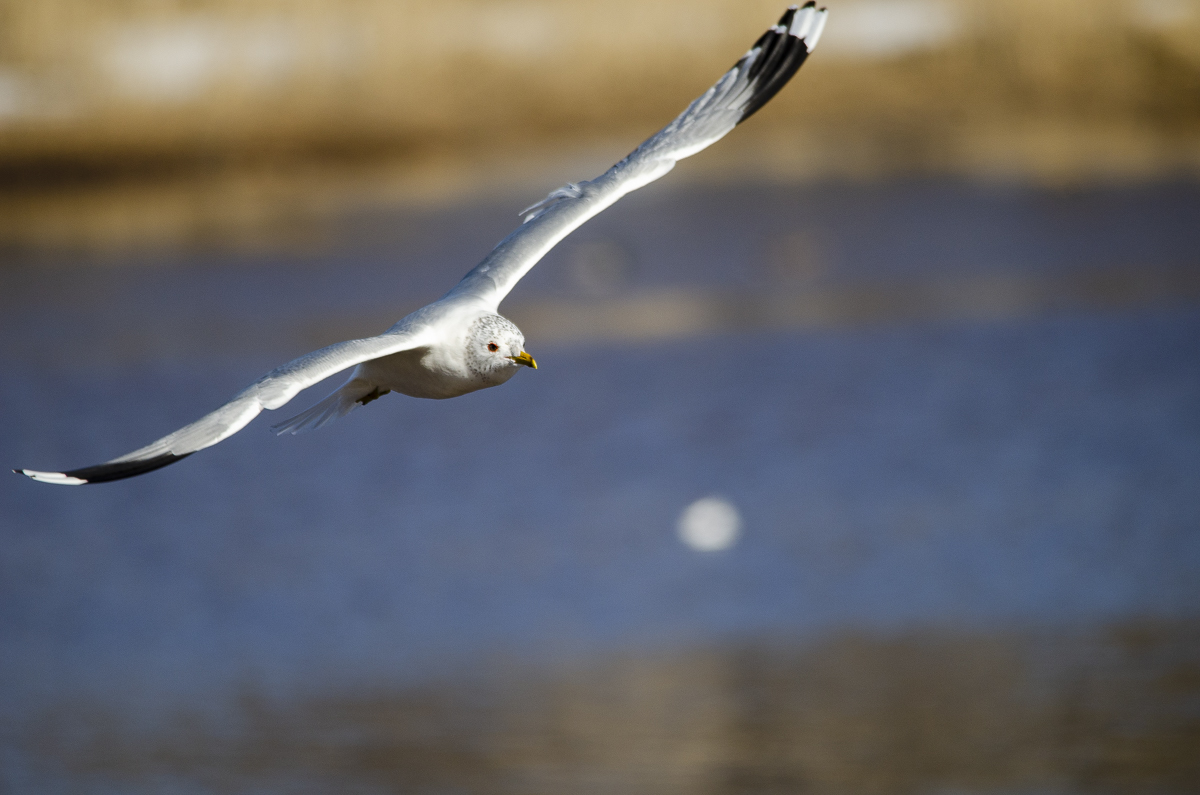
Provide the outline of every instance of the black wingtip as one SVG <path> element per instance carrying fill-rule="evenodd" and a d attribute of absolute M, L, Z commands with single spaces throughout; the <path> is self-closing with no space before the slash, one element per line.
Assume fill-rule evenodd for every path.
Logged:
<path fill-rule="evenodd" d="M 793 5 L 780 21 L 780 25 L 767 31 L 754 45 L 758 52 L 747 74 L 751 82 L 750 97 L 743 107 L 741 116 L 737 123 L 742 123 L 760 109 L 787 84 L 807 58 L 815 44 L 809 45 L 808 36 L 794 35 L 791 29 L 797 13 L 808 12 L 816 8 L 816 0 L 809 0 L 799 10 Z M 824 14 L 824 8 L 817 10 L 817 14 Z M 821 33 L 818 26 L 817 37 Z"/>
<path fill-rule="evenodd" d="M 781 36 L 777 46 L 760 54 L 761 66 L 757 64 L 751 67 L 753 84 L 750 97 L 743 109 L 739 124 L 751 116 L 760 109 L 782 89 L 805 61 L 809 53 L 804 41 L 789 35 Z M 759 67 L 755 75 L 755 67 Z"/>
<path fill-rule="evenodd" d="M 143 474 L 166 466 L 188 457 L 192 453 L 186 453 L 181 455 L 165 454 L 142 460 L 109 463 L 62 472 L 45 472 L 23 469 L 12 471 L 40 482 L 62 485 L 81 485 L 115 481 Z"/>
<path fill-rule="evenodd" d="M 192 454 L 186 453 L 181 455 L 166 454 L 143 460 L 104 464 L 70 471 L 63 474 L 68 476 L 84 480 L 88 483 L 110 482 L 136 476 L 153 471 L 177 462 Z"/>

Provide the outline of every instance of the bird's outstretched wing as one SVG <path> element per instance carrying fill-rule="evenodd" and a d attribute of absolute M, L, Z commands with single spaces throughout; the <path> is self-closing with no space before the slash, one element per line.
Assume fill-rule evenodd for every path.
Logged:
<path fill-rule="evenodd" d="M 217 410 L 145 447 L 103 464 L 62 472 L 46 472 L 23 469 L 13 470 L 38 481 L 63 485 L 80 485 L 118 480 L 149 472 L 180 460 L 195 452 L 216 444 L 240 430 L 262 411 L 280 408 L 301 391 L 338 372 L 365 361 L 425 345 L 432 331 L 423 326 L 417 329 L 395 329 L 376 337 L 341 342 L 307 354 L 269 372 Z"/>
<path fill-rule="evenodd" d="M 793 6 L 715 85 L 689 106 L 679 117 L 599 178 L 560 189 L 524 212 L 525 224 L 502 242 L 438 304 L 467 303 L 493 311 L 521 277 L 562 238 L 622 196 L 663 176 L 679 161 L 711 145 L 760 108 L 784 86 L 815 47 L 825 23 L 826 12 L 810 2 L 800 8 Z M 62 472 L 46 472 L 23 469 L 14 471 L 43 482 L 72 485 L 118 480 L 158 469 L 217 443 L 240 430 L 263 410 L 281 407 L 302 390 L 354 364 L 428 344 L 432 330 L 422 325 L 418 331 L 403 322 L 381 336 L 339 343 L 306 355 L 268 373 L 216 411 L 145 447 L 101 465 Z"/>
<path fill-rule="evenodd" d="M 628 193 L 664 176 L 677 162 L 710 146 L 767 103 L 793 76 L 817 44 L 825 24 L 827 12 L 810 1 L 800 8 L 792 6 L 721 79 L 667 126 L 600 177 L 561 188 L 523 212 L 525 223 L 495 247 L 488 257 L 465 276 L 446 297 L 474 297 L 494 311 L 513 287 L 548 251 L 572 231 Z"/>

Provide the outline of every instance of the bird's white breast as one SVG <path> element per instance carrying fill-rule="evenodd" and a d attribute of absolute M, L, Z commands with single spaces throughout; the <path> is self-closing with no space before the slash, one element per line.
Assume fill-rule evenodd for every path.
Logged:
<path fill-rule="evenodd" d="M 436 324 L 444 332 L 436 343 L 374 359 L 360 364 L 355 375 L 378 387 L 414 397 L 436 399 L 451 398 L 507 382 L 518 368 L 514 367 L 484 374 L 470 367 L 467 359 L 468 331 L 481 312 L 448 312 Z"/>

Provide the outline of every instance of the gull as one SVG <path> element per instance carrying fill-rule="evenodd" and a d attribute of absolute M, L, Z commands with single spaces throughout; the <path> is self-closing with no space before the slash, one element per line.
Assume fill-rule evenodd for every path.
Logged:
<path fill-rule="evenodd" d="M 677 118 L 596 179 L 566 185 L 520 213 L 525 221 L 442 298 L 412 313 L 378 336 L 341 342 L 302 356 L 269 372 L 212 413 L 134 452 L 98 465 L 61 472 L 18 469 L 13 471 L 46 484 L 79 485 L 119 480 L 146 473 L 177 462 L 238 432 L 262 411 L 281 408 L 301 391 L 353 366 L 349 380 L 317 405 L 272 428 L 280 434 L 317 428 L 392 391 L 419 398 L 446 399 L 505 383 L 522 367 L 538 368 L 518 327 L 498 313 L 499 304 L 526 273 L 564 237 L 623 196 L 664 176 L 681 160 L 709 147 L 766 104 L 793 76 L 815 47 L 825 26 L 827 12 L 810 1 L 801 7 L 791 6 L 736 64 Z"/>

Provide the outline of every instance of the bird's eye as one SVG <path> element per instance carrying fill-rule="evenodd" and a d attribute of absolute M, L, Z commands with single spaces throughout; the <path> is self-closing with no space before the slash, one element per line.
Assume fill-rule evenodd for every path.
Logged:
<path fill-rule="evenodd" d="M 496 352 L 499 348 L 496 343 L 492 342 L 487 345 L 488 350 L 492 352 Z"/>

